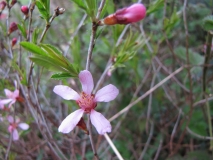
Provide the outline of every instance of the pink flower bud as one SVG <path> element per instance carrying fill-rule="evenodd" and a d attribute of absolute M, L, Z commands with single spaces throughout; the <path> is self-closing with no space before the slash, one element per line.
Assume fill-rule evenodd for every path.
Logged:
<path fill-rule="evenodd" d="M 17 38 L 13 38 L 12 41 L 12 48 L 17 42 Z"/>
<path fill-rule="evenodd" d="M 10 4 L 10 8 L 11 7 L 17 3 L 17 0 L 12 0 Z"/>
<path fill-rule="evenodd" d="M 13 21 L 10 25 L 9 29 L 8 34 L 10 34 L 18 29 L 17 24 L 14 22 Z"/>
<path fill-rule="evenodd" d="M 21 10 L 24 15 L 28 15 L 29 9 L 27 6 L 23 6 L 22 5 Z"/>
<path fill-rule="evenodd" d="M 105 18 L 104 17 L 103 23 L 106 25 L 123 24 L 127 24 L 137 22 L 143 19 L 146 15 L 146 9 L 144 5 L 140 3 L 136 3 L 126 8 L 120 9 L 115 12 L 115 13 L 110 15 Z"/>
<path fill-rule="evenodd" d="M 3 11 L 6 6 L 7 3 L 5 1 L 1 1 L 0 4 L 0 13 Z"/>

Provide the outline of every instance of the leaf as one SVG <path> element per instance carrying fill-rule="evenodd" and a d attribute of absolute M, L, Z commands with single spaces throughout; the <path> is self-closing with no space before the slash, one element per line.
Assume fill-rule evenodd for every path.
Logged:
<path fill-rule="evenodd" d="M 32 42 L 35 44 L 37 44 L 38 37 L 40 30 L 41 29 L 37 28 L 35 29 L 34 30 L 32 36 Z"/>
<path fill-rule="evenodd" d="M 61 65 L 61 64 L 57 62 L 59 61 L 56 61 L 53 59 L 52 58 L 41 55 L 33 55 L 35 56 L 30 56 L 30 60 L 31 60 L 38 65 L 39 65 L 47 69 L 52 71 L 63 72 L 69 72 L 69 70 L 68 70 L 62 66 Z"/>
<path fill-rule="evenodd" d="M 50 77 L 53 79 L 61 80 L 64 79 L 72 77 L 74 77 L 72 74 L 68 73 L 58 73 L 54 74 Z M 75 77 L 76 77 L 76 76 L 75 75 Z"/>
<path fill-rule="evenodd" d="M 18 24 L 17 24 L 18 29 L 21 31 L 22 36 L 26 39 L 27 37 L 26 29 L 23 23 L 22 25 Z"/>
<path fill-rule="evenodd" d="M 45 19 L 47 22 L 49 19 L 49 14 L 47 9 L 46 9 L 44 4 L 40 1 L 36 1 L 36 5 L 38 9 L 40 14 L 41 14 L 41 17 Z"/>
<path fill-rule="evenodd" d="M 157 0 L 153 2 L 152 2 L 149 7 L 146 13 L 147 16 L 150 14 L 155 12 L 160 9 L 164 6 L 164 0 Z"/>
<path fill-rule="evenodd" d="M 73 1 L 75 3 L 81 8 L 86 11 L 87 9 L 87 7 L 86 6 L 82 0 L 70 0 Z"/>
<path fill-rule="evenodd" d="M 30 52 L 35 53 L 33 54 L 43 55 L 47 55 L 47 53 L 35 44 L 29 42 L 24 41 L 19 43 L 21 44 L 20 45 L 24 48 Z"/>
<path fill-rule="evenodd" d="M 208 31 L 213 30 L 213 15 L 209 15 L 211 16 L 208 16 L 203 19 L 203 23 L 202 26 L 204 30 Z"/>
<path fill-rule="evenodd" d="M 165 31 L 169 32 L 169 31 L 175 27 L 175 25 L 179 23 L 180 21 L 180 14 L 177 13 L 179 12 L 174 11 L 170 18 L 171 19 L 165 18 L 164 20 L 164 24 L 163 22 L 164 26 L 163 27 Z"/>

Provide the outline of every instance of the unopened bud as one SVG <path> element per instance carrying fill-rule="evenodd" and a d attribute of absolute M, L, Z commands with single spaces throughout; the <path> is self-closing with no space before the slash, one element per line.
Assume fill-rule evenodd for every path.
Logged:
<path fill-rule="evenodd" d="M 12 47 L 17 43 L 17 38 L 13 38 L 12 41 L 12 45 L 11 43 Z"/>
<path fill-rule="evenodd" d="M 29 10 L 28 6 L 22 6 L 21 9 L 22 13 L 27 16 L 29 12 Z"/>
<path fill-rule="evenodd" d="M 62 8 L 57 7 L 55 10 L 56 16 L 58 16 L 64 13 L 66 11 L 64 10 L 66 9 Z"/>
<path fill-rule="evenodd" d="M 0 4 L 0 13 L 4 10 L 7 4 L 5 1 L 1 1 Z"/>
<path fill-rule="evenodd" d="M 18 29 L 17 24 L 14 22 L 13 21 L 10 25 L 8 33 L 10 36 L 10 34 Z"/>
<path fill-rule="evenodd" d="M 136 3 L 126 8 L 120 9 L 115 12 L 115 13 L 110 15 L 105 18 L 104 19 L 102 23 L 106 25 L 123 24 L 127 24 L 137 22 L 143 19 L 146 15 L 146 9 L 144 5 L 140 3 Z"/>
<path fill-rule="evenodd" d="M 65 8 L 59 8 L 59 14 L 63 14 L 65 12 Z"/>
<path fill-rule="evenodd" d="M 12 0 L 10 4 L 10 8 L 11 7 L 17 3 L 17 0 Z"/>

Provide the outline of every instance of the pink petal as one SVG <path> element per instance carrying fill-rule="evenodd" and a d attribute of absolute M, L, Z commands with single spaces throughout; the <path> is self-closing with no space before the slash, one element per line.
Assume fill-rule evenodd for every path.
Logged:
<path fill-rule="evenodd" d="M 19 126 L 22 130 L 27 130 L 29 127 L 29 125 L 25 123 L 19 123 L 18 127 Z"/>
<path fill-rule="evenodd" d="M 19 139 L 19 135 L 17 130 L 15 128 L 12 133 L 13 139 L 15 141 Z"/>
<path fill-rule="evenodd" d="M 7 118 L 8 122 L 10 123 L 14 123 L 14 118 L 13 117 L 9 115 Z"/>
<path fill-rule="evenodd" d="M 100 102 L 108 102 L 115 99 L 119 93 L 119 91 L 114 85 L 110 84 L 106 86 L 101 89 L 96 93 L 95 97 L 95 101 Z"/>
<path fill-rule="evenodd" d="M 11 90 L 5 89 L 4 90 L 5 94 L 8 98 L 12 98 L 13 92 L 9 91 Z"/>
<path fill-rule="evenodd" d="M 64 133 L 68 133 L 74 129 L 74 128 L 78 123 L 83 115 L 84 111 L 85 110 L 79 109 L 73 112 L 64 119 L 58 129 L 58 131 Z"/>
<path fill-rule="evenodd" d="M 78 93 L 69 87 L 67 86 L 62 85 L 58 85 L 54 87 L 53 91 L 57 94 L 63 98 L 67 100 L 78 100 L 80 97 Z"/>
<path fill-rule="evenodd" d="M 0 104 L 2 105 L 7 104 L 13 100 L 14 99 L 2 99 L 4 100 L 0 100 Z"/>
<path fill-rule="evenodd" d="M 19 90 L 15 90 L 13 93 L 13 98 L 15 98 L 19 97 Z"/>
<path fill-rule="evenodd" d="M 91 94 L 92 91 L 94 87 L 93 78 L 90 72 L 86 70 L 84 70 L 79 73 L 79 78 L 82 85 L 82 88 L 83 92 L 88 93 L 86 94 Z"/>
<path fill-rule="evenodd" d="M 90 116 L 91 122 L 95 127 L 99 134 L 103 135 L 104 134 L 107 132 L 111 132 L 111 126 L 109 121 L 100 113 L 95 111 L 96 110 L 91 110 Z"/>
<path fill-rule="evenodd" d="M 8 106 L 8 108 L 11 108 L 12 104 L 13 104 L 17 101 L 16 100 L 12 100 Z"/>

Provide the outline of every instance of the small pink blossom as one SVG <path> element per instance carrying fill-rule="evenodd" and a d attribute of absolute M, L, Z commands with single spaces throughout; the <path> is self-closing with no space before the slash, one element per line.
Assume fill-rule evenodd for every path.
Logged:
<path fill-rule="evenodd" d="M 8 104 L 9 102 L 9 107 L 8 105 L 9 109 L 13 103 L 14 104 L 20 97 L 19 96 L 19 90 L 17 90 L 17 89 L 13 92 L 7 89 L 4 89 L 5 94 L 7 98 L 8 99 L 4 99 L 0 100 L 0 104 L 3 105 Z"/>
<path fill-rule="evenodd" d="M 53 90 L 54 92 L 63 98 L 67 100 L 76 100 L 76 101 L 80 108 L 69 115 L 64 119 L 58 129 L 58 131 L 64 133 L 68 133 L 73 130 L 76 125 L 78 124 L 84 113 L 90 113 L 90 116 L 91 122 L 95 127 L 99 134 L 104 134 L 107 132 L 111 132 L 111 126 L 109 121 L 100 113 L 94 110 L 97 105 L 97 102 L 107 102 L 111 101 L 115 99 L 119 93 L 119 91 L 114 85 L 110 84 L 106 86 L 99 90 L 96 94 L 92 94 L 92 91 L 94 87 L 93 78 L 90 72 L 86 70 L 84 70 L 79 73 L 79 77 L 82 87 L 83 93 L 79 94 L 68 86 L 60 85 L 55 86 Z"/>
<path fill-rule="evenodd" d="M 22 130 L 26 130 L 29 129 L 29 125 L 25 123 L 20 123 L 20 119 L 18 118 L 14 119 L 12 116 L 8 116 L 7 118 L 9 123 L 10 123 L 9 127 L 8 128 L 9 133 L 11 133 L 14 141 L 18 140 L 19 139 L 19 135 L 17 129 L 18 127 L 22 129 Z"/>
<path fill-rule="evenodd" d="M 106 25 L 123 24 L 127 24 L 137 22 L 143 19 L 146 15 L 146 8 L 143 4 L 139 3 L 136 3 L 128 7 L 117 10 L 115 13 L 110 15 L 105 18 L 104 19 L 102 23 Z"/>

